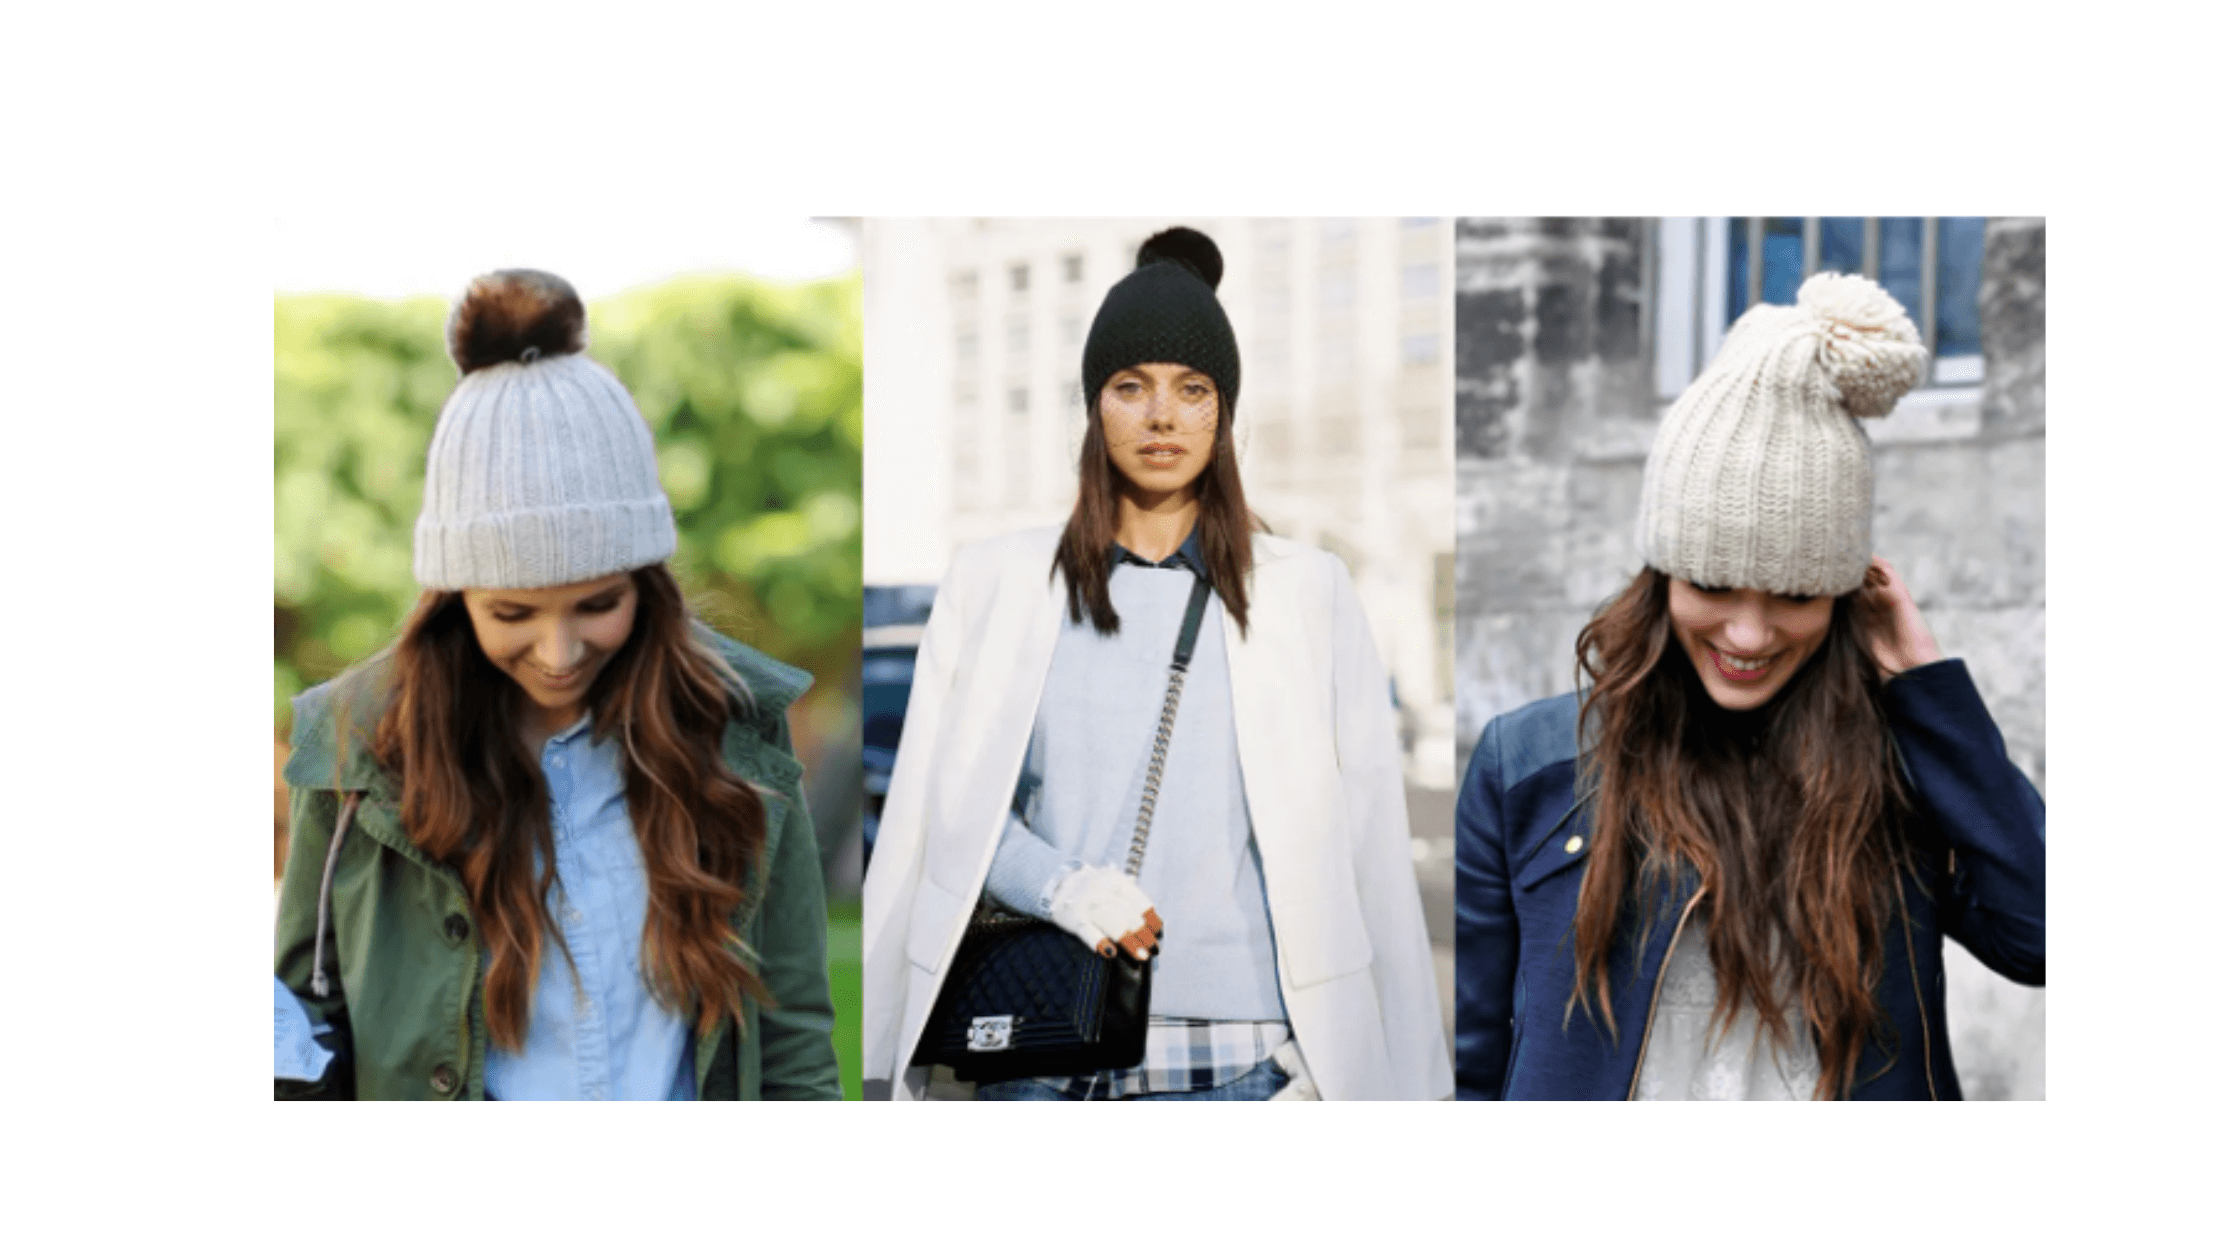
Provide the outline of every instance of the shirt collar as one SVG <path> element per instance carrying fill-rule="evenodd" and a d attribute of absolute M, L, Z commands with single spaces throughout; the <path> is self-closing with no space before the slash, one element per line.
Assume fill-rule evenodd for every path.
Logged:
<path fill-rule="evenodd" d="M 1200 577 L 1210 579 L 1199 542 L 1199 529 L 1195 526 L 1175 553 L 1160 561 L 1154 562 L 1137 555 L 1117 542 L 1111 544 L 1109 555 L 1110 566 L 1115 568 L 1124 563 L 1152 568 L 1167 569 L 1185 568 Z"/>

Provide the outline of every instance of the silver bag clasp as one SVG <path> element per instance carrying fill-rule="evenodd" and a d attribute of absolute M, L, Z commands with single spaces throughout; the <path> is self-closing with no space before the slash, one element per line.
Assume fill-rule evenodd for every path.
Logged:
<path fill-rule="evenodd" d="M 1000 1051 L 1010 1048 L 1015 1017 L 1009 1015 L 975 1017 L 971 1022 L 968 1033 L 968 1048 L 973 1051 Z"/>

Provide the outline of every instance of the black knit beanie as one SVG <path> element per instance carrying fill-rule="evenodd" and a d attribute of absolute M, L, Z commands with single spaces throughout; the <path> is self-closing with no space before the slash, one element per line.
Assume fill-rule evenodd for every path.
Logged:
<path fill-rule="evenodd" d="M 1188 227 L 1172 227 L 1151 237 L 1138 249 L 1136 269 L 1110 288 L 1092 324 L 1083 350 L 1083 396 L 1093 402 L 1114 373 L 1143 363 L 1176 363 L 1201 371 L 1212 379 L 1220 397 L 1234 407 L 1239 387 L 1240 367 L 1236 337 L 1215 292 L 1223 271 L 1222 256 L 1212 239 Z"/>

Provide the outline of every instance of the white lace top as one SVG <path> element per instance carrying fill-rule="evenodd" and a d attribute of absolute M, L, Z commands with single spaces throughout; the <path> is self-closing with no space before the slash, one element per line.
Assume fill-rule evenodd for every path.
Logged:
<path fill-rule="evenodd" d="M 1819 1073 L 1818 1055 L 1804 1024 L 1801 1008 L 1792 998 L 1787 1014 L 1790 1033 L 1787 1048 L 1779 1051 L 1752 1008 L 1746 1004 L 1725 1036 L 1712 1043 L 1718 986 L 1703 930 L 1699 920 L 1684 927 L 1673 951 L 1656 1005 L 1635 1097 L 1642 1101 L 1804 1100 L 1812 1097 Z"/>

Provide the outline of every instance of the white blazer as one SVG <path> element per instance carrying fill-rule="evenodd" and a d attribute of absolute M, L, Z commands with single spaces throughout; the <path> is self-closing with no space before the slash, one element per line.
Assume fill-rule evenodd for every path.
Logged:
<path fill-rule="evenodd" d="M 1221 604 L 1242 777 L 1267 889 L 1282 996 L 1309 1074 L 1326 1099 L 1434 1099 L 1454 1092 L 1426 927 L 1412 865 L 1398 744 L 1384 671 L 1361 606 L 1341 563 L 1328 552 L 1257 534 L 1248 586 L 1251 634 L 1243 638 Z M 895 1099 L 921 1097 L 929 1074 L 908 1064 L 986 878 L 1015 790 L 1066 607 L 1064 580 L 1051 572 L 1058 527 L 1002 535 L 962 548 L 941 584 L 920 646 L 901 744 L 864 889 L 865 1077 L 891 1083 Z"/>

